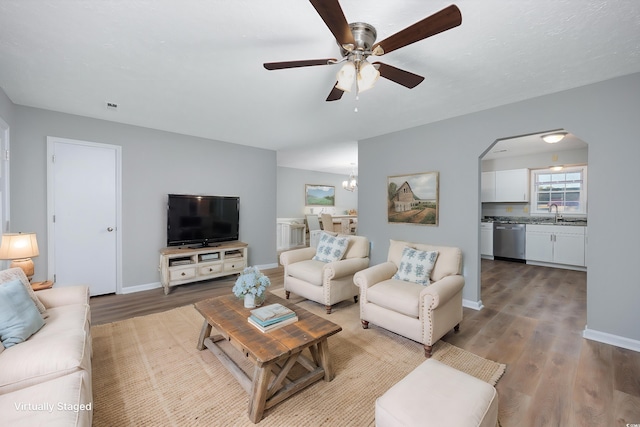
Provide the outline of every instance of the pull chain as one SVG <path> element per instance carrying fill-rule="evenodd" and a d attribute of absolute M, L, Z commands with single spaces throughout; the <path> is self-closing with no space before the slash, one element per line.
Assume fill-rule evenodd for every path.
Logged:
<path fill-rule="evenodd" d="M 357 75 L 358 77 L 360 70 L 360 62 L 356 63 L 356 80 L 355 84 L 356 88 L 355 98 L 356 104 L 354 109 L 354 113 L 357 113 L 358 111 L 357 103 L 359 99 L 359 87 Z"/>

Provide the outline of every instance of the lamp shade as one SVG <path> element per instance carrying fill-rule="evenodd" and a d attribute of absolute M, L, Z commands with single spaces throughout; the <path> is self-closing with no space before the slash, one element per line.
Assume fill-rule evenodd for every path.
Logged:
<path fill-rule="evenodd" d="M 355 66 L 353 62 L 349 61 L 344 64 L 341 68 L 337 74 L 337 83 L 335 87 L 345 92 L 350 92 L 355 78 L 356 71 Z"/>
<path fill-rule="evenodd" d="M 34 257 L 39 255 L 39 252 L 35 233 L 6 233 L 2 235 L 2 241 L 0 245 L 0 259 L 9 260 L 21 259 Z"/>
<path fill-rule="evenodd" d="M 370 63 L 365 60 L 360 63 L 360 67 L 359 72 L 357 77 L 358 91 L 361 92 L 369 89 L 373 87 L 375 83 L 378 79 L 380 75 L 379 71 Z"/>

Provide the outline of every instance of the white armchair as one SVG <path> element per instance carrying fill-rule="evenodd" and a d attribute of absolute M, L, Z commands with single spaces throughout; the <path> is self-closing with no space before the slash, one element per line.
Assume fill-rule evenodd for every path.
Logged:
<path fill-rule="evenodd" d="M 291 292 L 308 299 L 324 305 L 327 313 L 330 314 L 332 306 L 338 302 L 352 298 L 357 304 L 359 291 L 352 280 L 355 273 L 369 266 L 369 240 L 362 236 L 349 236 L 337 235 L 336 238 L 348 238 L 347 246 L 342 258 L 336 261 L 328 262 L 313 259 L 317 252 L 316 248 L 310 247 L 283 252 L 280 257 L 281 263 L 284 267 L 284 287 L 287 300 Z"/>
<path fill-rule="evenodd" d="M 436 246 L 391 240 L 387 261 L 354 274 L 354 283 L 360 288 L 360 316 L 363 328 L 368 328 L 369 322 L 423 344 L 426 357 L 430 357 L 433 344 L 453 328 L 457 333 L 462 317 L 462 290 L 464 286 L 464 278 L 461 274 L 462 268 L 462 254 L 460 249 L 455 247 Z M 427 285 L 394 278 L 403 260 L 403 251 L 407 247 L 423 251 L 438 251 L 437 257 L 429 278 L 431 283 Z"/>

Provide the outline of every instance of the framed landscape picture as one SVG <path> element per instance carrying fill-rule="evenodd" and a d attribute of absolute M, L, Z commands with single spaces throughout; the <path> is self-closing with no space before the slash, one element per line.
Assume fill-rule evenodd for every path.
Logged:
<path fill-rule="evenodd" d="M 388 203 L 387 207 L 388 211 L 388 223 L 405 223 L 425 225 L 438 225 L 439 172 L 428 172 L 408 175 L 389 176 L 387 186 Z"/>
<path fill-rule="evenodd" d="M 315 185 L 305 184 L 305 206 L 335 206 L 335 186 L 319 185 Z"/>

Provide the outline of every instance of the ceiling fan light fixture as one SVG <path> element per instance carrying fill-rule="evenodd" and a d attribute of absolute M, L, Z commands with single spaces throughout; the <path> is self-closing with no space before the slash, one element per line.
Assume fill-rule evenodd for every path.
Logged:
<path fill-rule="evenodd" d="M 376 67 L 367 61 L 365 60 L 360 63 L 359 71 L 357 78 L 358 91 L 362 92 L 372 88 L 380 76 L 380 73 Z"/>
<path fill-rule="evenodd" d="M 358 92 L 370 89 L 379 77 L 384 78 L 410 89 L 414 88 L 424 80 L 422 76 L 379 62 L 374 62 L 375 71 L 365 62 L 369 56 L 381 56 L 461 25 L 463 17 L 457 5 L 451 5 L 395 33 L 376 43 L 377 31 L 373 25 L 363 22 L 348 22 L 338 0 L 310 0 L 312 5 L 333 35 L 337 44 L 340 48 L 342 58 L 338 60 L 332 58 L 263 63 L 264 68 L 270 70 L 335 64 L 347 61 L 339 71 L 337 77 L 338 81 L 325 101 L 335 101 L 341 98 L 344 92 L 349 92 L 356 81 L 356 101 Z"/>
<path fill-rule="evenodd" d="M 337 83 L 335 87 L 345 92 L 350 92 L 354 82 L 356 74 L 356 68 L 354 62 L 348 61 L 340 69 L 337 74 Z"/>
<path fill-rule="evenodd" d="M 551 144 L 560 142 L 567 134 L 567 132 L 558 132 L 550 134 L 549 134 L 541 136 L 541 137 L 546 143 L 550 143 Z"/>

